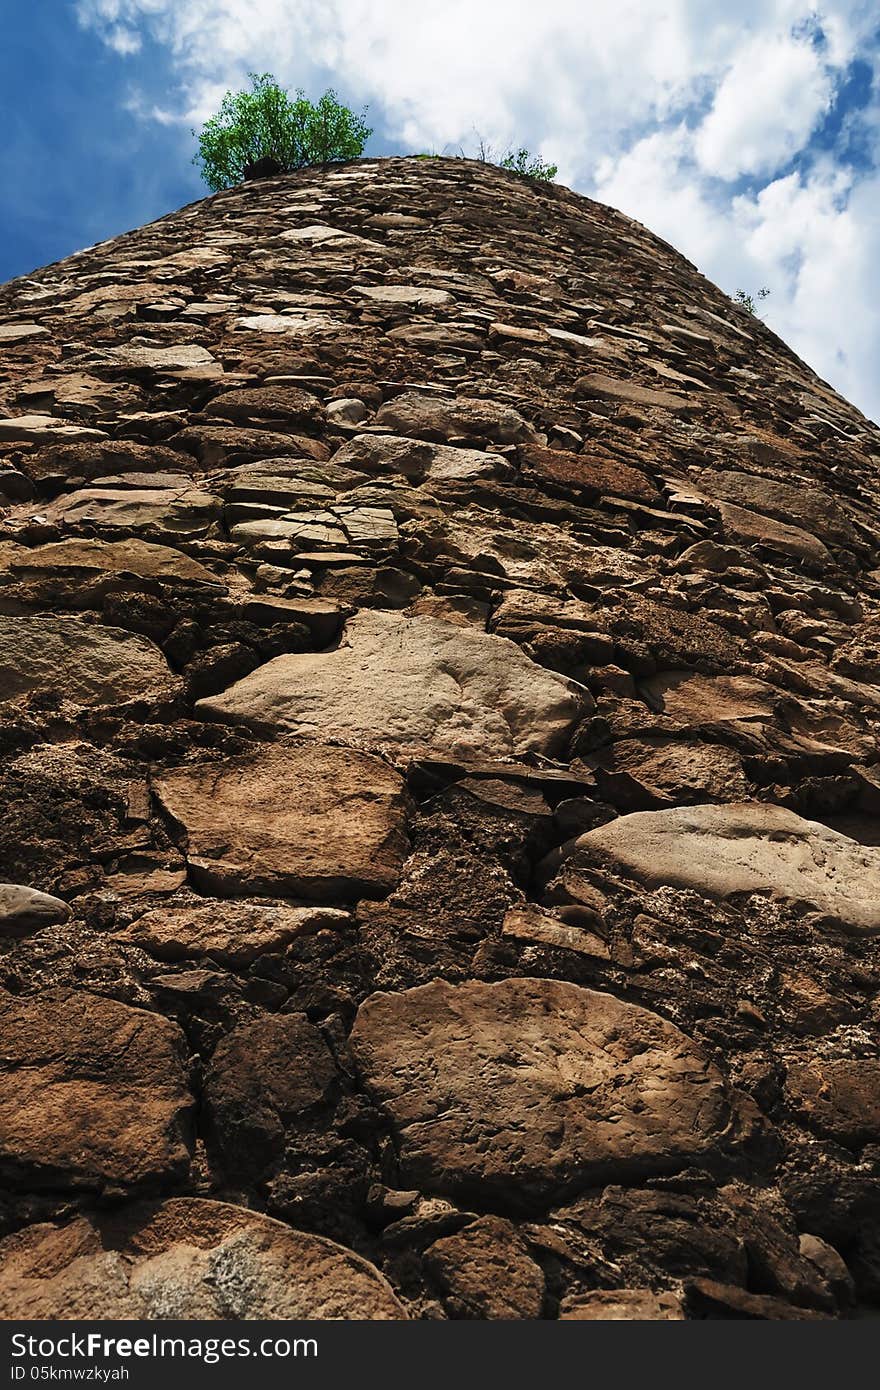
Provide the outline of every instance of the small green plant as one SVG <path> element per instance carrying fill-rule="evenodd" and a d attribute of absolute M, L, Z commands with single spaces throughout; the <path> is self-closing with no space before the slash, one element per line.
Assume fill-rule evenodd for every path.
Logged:
<path fill-rule="evenodd" d="M 241 183 L 249 167 L 264 162 L 282 172 L 359 157 L 372 131 L 365 123 L 366 107 L 360 115 L 341 104 L 331 89 L 313 104 L 299 88 L 292 99 L 271 74 L 250 74 L 251 91 L 226 92 L 217 115 L 207 121 L 198 137 L 198 151 L 193 160 L 212 192 Z"/>
<path fill-rule="evenodd" d="M 766 288 L 759 289 L 755 297 L 742 289 L 737 289 L 733 297 L 735 302 L 749 313 L 755 315 L 757 312 L 757 301 L 763 301 L 769 296 L 770 290 Z"/>
<path fill-rule="evenodd" d="M 502 158 L 498 162 L 500 167 L 521 176 L 551 183 L 555 178 L 558 171 L 558 165 L 546 163 L 538 157 L 533 155 L 525 148 L 521 148 L 515 151 L 511 150 Z"/>
<path fill-rule="evenodd" d="M 497 152 L 482 137 L 478 137 L 476 157 L 480 162 L 491 163 L 520 176 L 532 178 L 547 182 L 553 181 L 558 171 L 558 165 L 546 163 L 523 147 L 515 150 L 509 149 L 504 155 Z M 464 158 L 464 149 L 460 151 Z"/>

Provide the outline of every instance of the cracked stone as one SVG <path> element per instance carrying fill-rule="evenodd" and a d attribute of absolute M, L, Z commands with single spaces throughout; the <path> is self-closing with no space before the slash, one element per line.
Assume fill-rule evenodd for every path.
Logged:
<path fill-rule="evenodd" d="M 318 744 L 295 746 L 272 745 L 238 759 L 186 766 L 158 774 L 153 788 L 165 812 L 186 837 L 188 870 L 197 887 L 229 897 L 266 892 L 318 901 L 385 896 L 396 885 L 408 846 L 405 830 L 405 804 L 402 779 L 380 760 L 354 751 Z"/>
<path fill-rule="evenodd" d="M 493 984 L 470 982 L 456 986 L 440 980 L 399 993 L 372 995 L 361 1007 L 349 1042 L 365 1084 L 385 1110 L 394 1129 L 402 1184 L 454 1195 L 482 1194 L 515 1207 L 542 1202 L 609 1179 L 666 1172 L 710 1157 L 730 1131 L 733 1113 L 721 1075 L 689 1038 L 656 1015 L 610 996 L 552 980 L 509 979 Z"/>
<path fill-rule="evenodd" d="M 348 622 L 342 644 L 333 652 L 279 656 L 218 696 L 199 701 L 199 711 L 211 718 L 246 724 L 254 728 L 323 736 L 330 734 L 365 746 L 393 745 L 458 755 L 503 756 L 531 751 L 553 754 L 590 703 L 588 693 L 566 679 L 535 666 L 512 642 L 428 617 L 410 618 L 391 613 L 363 612 Z"/>

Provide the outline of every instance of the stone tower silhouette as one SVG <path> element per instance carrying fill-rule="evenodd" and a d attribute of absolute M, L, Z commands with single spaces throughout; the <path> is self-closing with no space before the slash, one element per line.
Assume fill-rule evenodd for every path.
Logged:
<path fill-rule="evenodd" d="M 880 1298 L 880 1049 L 876 1032 L 880 914 L 880 432 L 667 244 L 621 214 L 564 190 L 459 159 L 383 159 L 249 182 L 0 289 L 0 962 L 0 1314 L 10 1317 L 233 1317 L 638 1318 L 839 1316 Z"/>

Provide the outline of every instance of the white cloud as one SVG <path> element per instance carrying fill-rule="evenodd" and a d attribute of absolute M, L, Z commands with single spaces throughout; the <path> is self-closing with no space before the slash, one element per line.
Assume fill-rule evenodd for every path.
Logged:
<path fill-rule="evenodd" d="M 736 199 L 733 212 L 748 256 L 764 270 L 766 281 L 780 287 L 767 321 L 822 375 L 873 418 L 880 419 L 880 392 L 877 379 L 880 360 L 880 323 L 876 308 L 880 279 L 880 227 L 876 213 L 880 204 L 880 175 L 856 181 L 825 163 L 805 178 L 796 173 L 769 184 L 754 197 Z"/>
<path fill-rule="evenodd" d="M 142 96 L 139 109 L 156 119 L 194 124 L 215 111 L 223 89 L 241 84 L 249 70 L 271 70 L 283 83 L 316 93 L 333 84 L 353 103 L 370 102 L 370 117 L 386 144 L 406 150 L 474 148 L 476 131 L 496 148 L 519 142 L 559 164 L 561 181 L 622 208 L 669 240 L 726 289 L 770 287 L 766 319 L 820 372 L 873 415 L 880 413 L 880 339 L 869 310 L 880 284 L 877 177 L 866 171 L 859 178 L 804 155 L 853 58 L 877 57 L 875 0 L 736 0 L 598 0 L 482 0 L 210 0 L 76 0 L 79 19 L 120 52 L 134 34 L 164 45 L 170 59 L 167 90 Z M 878 106 L 847 121 L 877 130 Z"/>
<path fill-rule="evenodd" d="M 104 37 L 107 44 L 116 52 L 122 56 L 128 56 L 139 52 L 142 45 L 141 38 L 137 30 L 118 25 L 109 27 Z"/>
<path fill-rule="evenodd" d="M 729 180 L 744 174 L 763 174 L 773 171 L 801 150 L 830 104 L 833 88 L 832 70 L 824 66 L 820 53 L 808 39 L 785 35 L 757 36 L 744 45 L 715 92 L 712 107 L 696 134 L 695 152 L 702 171 Z"/>

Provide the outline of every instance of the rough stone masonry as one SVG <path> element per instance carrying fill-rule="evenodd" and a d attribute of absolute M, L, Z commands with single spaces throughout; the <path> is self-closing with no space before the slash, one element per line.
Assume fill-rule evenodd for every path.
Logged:
<path fill-rule="evenodd" d="M 248 183 L 0 288 L 0 1315 L 8 1317 L 811 1319 L 859 1316 L 880 1300 L 880 432 L 669 246 L 617 211 L 469 160 L 371 160 Z"/>

